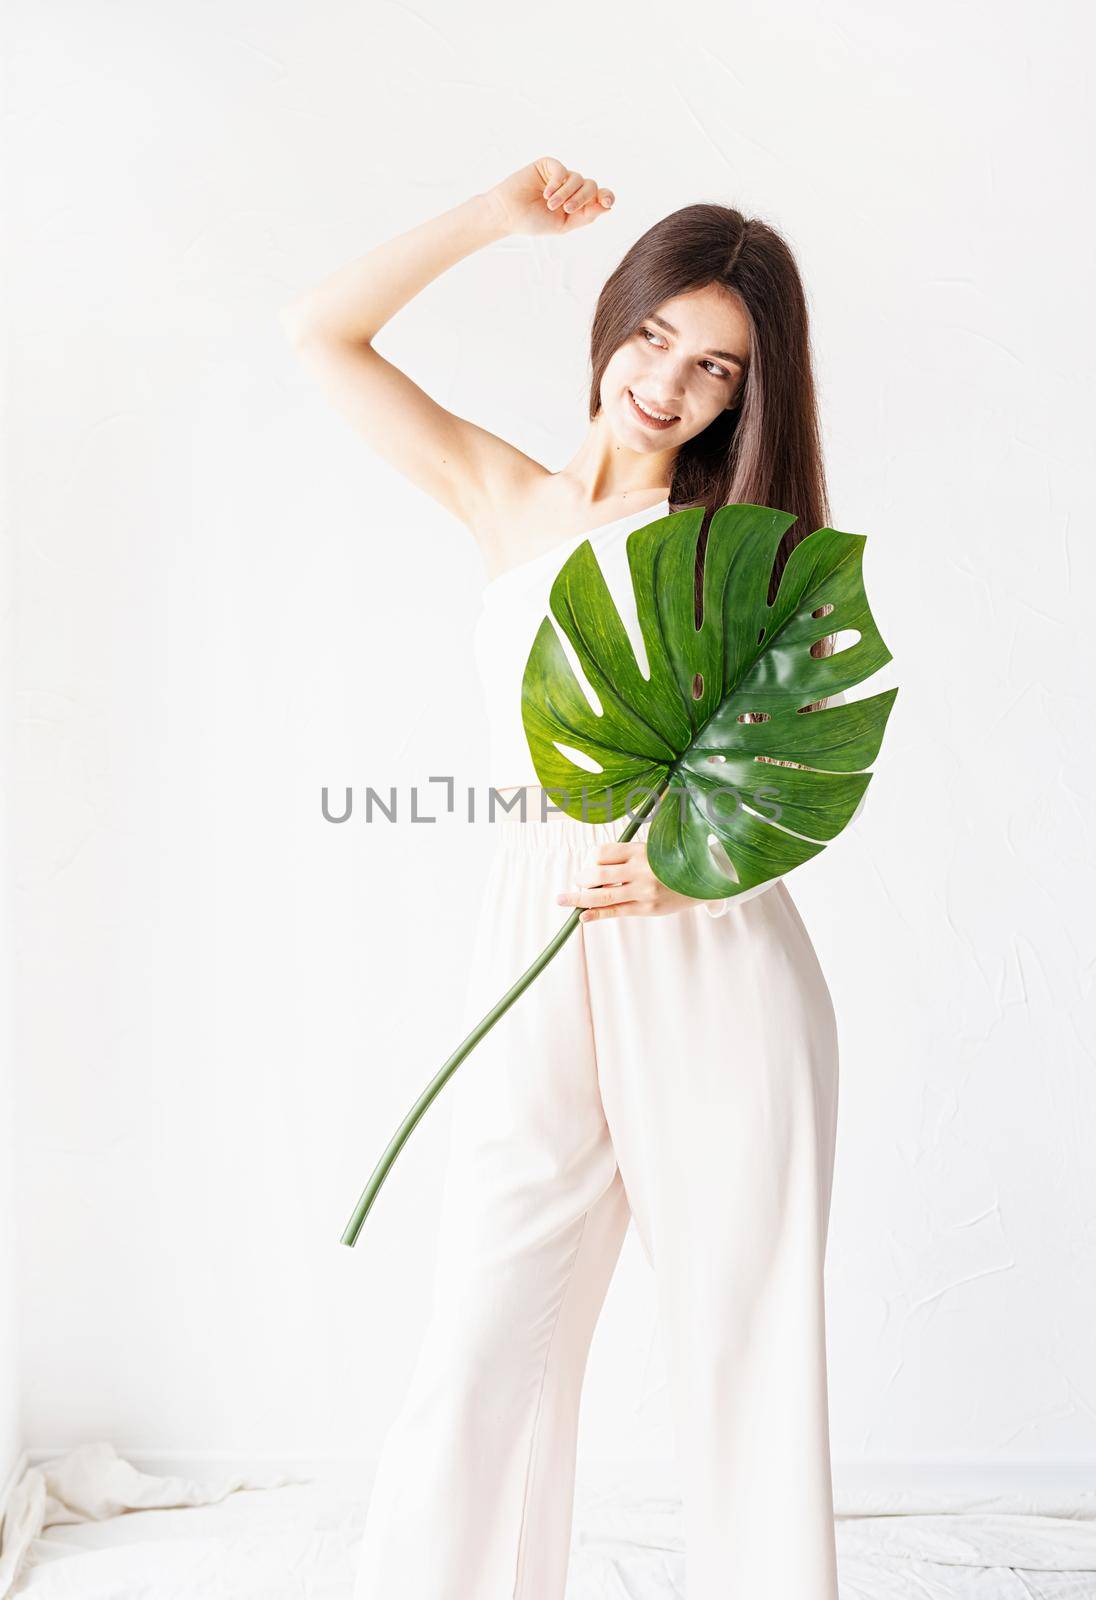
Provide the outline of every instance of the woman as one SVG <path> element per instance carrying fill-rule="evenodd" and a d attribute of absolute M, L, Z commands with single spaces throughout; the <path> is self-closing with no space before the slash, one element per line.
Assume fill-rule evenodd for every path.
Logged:
<path fill-rule="evenodd" d="M 704 505 L 710 513 L 727 502 L 772 505 L 797 516 L 777 554 L 770 600 L 794 543 L 828 521 L 803 289 L 789 248 L 771 228 L 720 205 L 694 204 L 661 220 L 637 241 L 605 284 L 593 320 L 589 429 L 572 461 L 555 473 L 504 440 L 443 409 L 371 345 L 400 306 L 471 251 L 510 234 L 568 234 L 599 218 L 614 202 L 608 190 L 547 157 L 344 267 L 285 314 L 298 350 L 367 441 L 471 530 L 489 571 L 475 642 L 490 713 L 492 783 L 515 808 L 501 817 L 473 951 L 464 1020 L 477 1023 L 560 928 L 561 906 L 583 908 L 580 927 L 456 1074 L 432 1317 L 402 1410 L 386 1438 L 369 1507 L 354 1600 L 563 1600 L 570 1544 L 580 1389 L 593 1330 L 631 1217 L 655 1274 L 681 1463 L 689 1600 L 837 1600 L 828 1432 L 823 1277 L 837 1115 L 838 1039 L 831 999 L 813 947 L 784 883 L 777 879 L 721 901 L 698 901 L 663 887 L 646 861 L 647 818 L 627 845 L 614 843 L 625 823 L 584 824 L 542 804 L 520 718 L 521 671 L 562 561 L 587 535 L 639 652 L 625 550 L 628 533 L 673 509 Z"/>

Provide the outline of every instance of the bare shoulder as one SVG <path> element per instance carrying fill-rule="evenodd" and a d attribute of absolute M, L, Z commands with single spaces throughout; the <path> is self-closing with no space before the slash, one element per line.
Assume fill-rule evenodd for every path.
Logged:
<path fill-rule="evenodd" d="M 496 472 L 488 479 L 489 491 L 482 499 L 477 524 L 471 530 L 483 553 L 487 568 L 486 576 L 488 583 L 513 567 L 543 555 L 586 532 L 594 532 L 621 518 L 656 506 L 653 494 L 666 495 L 662 490 L 630 491 L 590 503 L 576 483 L 563 472 L 554 473 L 516 450 L 509 456 L 499 454 Z"/>

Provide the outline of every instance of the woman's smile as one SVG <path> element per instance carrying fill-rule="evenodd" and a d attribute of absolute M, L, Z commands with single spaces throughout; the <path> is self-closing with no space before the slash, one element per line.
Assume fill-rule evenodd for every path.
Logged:
<path fill-rule="evenodd" d="M 676 416 L 672 416 L 665 420 L 661 420 L 665 414 L 660 412 L 660 408 L 650 406 L 650 411 L 659 412 L 659 415 L 652 415 L 642 408 L 649 402 L 638 403 L 635 395 L 629 388 L 627 391 L 631 404 L 632 413 L 646 426 L 656 431 L 661 431 L 673 426 L 680 418 Z"/>

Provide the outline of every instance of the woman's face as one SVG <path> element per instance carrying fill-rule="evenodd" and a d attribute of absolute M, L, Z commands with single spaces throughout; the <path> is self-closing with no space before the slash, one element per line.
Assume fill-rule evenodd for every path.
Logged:
<path fill-rule="evenodd" d="M 651 453 L 677 449 L 703 431 L 721 411 L 740 400 L 749 356 L 749 325 L 739 299 L 716 284 L 664 301 L 613 354 L 603 374 L 600 391 L 603 417 L 621 443 L 636 452 Z M 667 422 L 645 416 L 638 402 L 650 410 L 673 419 Z"/>

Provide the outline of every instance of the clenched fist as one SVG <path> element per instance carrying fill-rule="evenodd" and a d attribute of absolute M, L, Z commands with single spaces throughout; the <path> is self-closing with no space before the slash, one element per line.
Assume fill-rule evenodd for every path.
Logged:
<path fill-rule="evenodd" d="M 501 225 L 511 234 L 557 234 L 585 226 L 612 207 L 615 196 L 607 189 L 598 187 L 594 180 L 568 169 L 555 158 L 544 157 L 520 169 L 485 192 L 485 197 Z"/>

